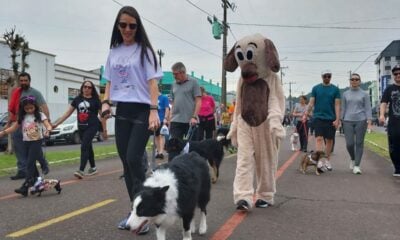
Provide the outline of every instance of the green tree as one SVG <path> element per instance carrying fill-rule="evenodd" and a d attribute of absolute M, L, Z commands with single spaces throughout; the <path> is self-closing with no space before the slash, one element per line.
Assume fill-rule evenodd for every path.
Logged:
<path fill-rule="evenodd" d="M 30 54 L 29 45 L 24 36 L 16 33 L 16 28 L 14 27 L 8 30 L 3 34 L 3 38 L 4 38 L 11 51 L 11 68 L 14 74 L 7 79 L 8 98 L 9 102 L 12 90 L 19 85 L 17 79 L 19 71 L 21 65 L 21 72 L 24 72 L 29 66 L 26 61 L 26 57 Z M 12 140 L 10 134 L 8 137 L 8 143 L 7 152 L 12 154 Z M 18 62 L 18 56 L 21 56 L 20 60 L 22 61 Z"/>

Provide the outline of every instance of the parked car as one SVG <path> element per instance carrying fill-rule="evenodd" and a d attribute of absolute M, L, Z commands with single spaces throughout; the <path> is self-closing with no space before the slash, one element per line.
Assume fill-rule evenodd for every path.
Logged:
<path fill-rule="evenodd" d="M 8 120 L 8 113 L 0 113 L 0 131 L 2 131 Z M 5 150 L 7 148 L 8 142 L 8 136 L 4 136 L 0 138 L 0 148 L 1 150 Z"/>
<path fill-rule="evenodd" d="M 51 146 L 49 145 L 53 145 L 56 142 L 66 142 L 75 144 L 79 144 L 80 142 L 80 138 L 78 130 L 77 116 L 74 114 L 68 118 L 61 124 L 56 128 L 51 131 L 50 134 L 49 138 L 46 139 L 46 145 Z M 102 135 L 100 131 L 98 131 L 95 136 L 98 142 L 103 141 Z"/>

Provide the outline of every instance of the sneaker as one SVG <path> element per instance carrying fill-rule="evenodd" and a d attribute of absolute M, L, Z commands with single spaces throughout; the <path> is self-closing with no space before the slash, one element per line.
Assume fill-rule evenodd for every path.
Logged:
<path fill-rule="evenodd" d="M 91 168 L 89 168 L 88 171 L 87 175 L 89 175 L 89 176 L 97 174 L 97 168 L 95 167 Z"/>
<path fill-rule="evenodd" d="M 330 162 L 331 161 L 327 160 L 325 162 L 325 167 L 328 171 L 332 171 L 332 167 Z"/>
<path fill-rule="evenodd" d="M 354 166 L 353 171 L 354 174 L 361 174 L 361 170 L 359 166 Z"/>
<path fill-rule="evenodd" d="M 80 170 L 79 170 L 75 172 L 74 171 L 74 176 L 78 178 L 78 179 L 82 179 L 84 176 L 84 172 Z"/>
<path fill-rule="evenodd" d="M 118 225 L 118 229 L 123 230 L 130 230 L 130 228 L 127 224 L 127 220 L 128 220 L 131 214 L 130 212 L 127 217 L 121 221 L 120 222 Z"/>
<path fill-rule="evenodd" d="M 353 170 L 355 162 L 356 161 L 352 160 L 351 159 L 349 167 L 352 171 Z"/>
<path fill-rule="evenodd" d="M 11 180 L 14 180 L 25 179 L 26 175 L 24 172 L 20 171 L 18 171 L 16 175 L 10 177 Z"/>
<path fill-rule="evenodd" d="M 271 205 L 268 203 L 268 202 L 261 199 L 258 199 L 255 204 L 255 207 L 258 208 L 266 208 Z"/>
<path fill-rule="evenodd" d="M 317 169 L 319 173 L 321 173 L 325 172 L 325 168 L 323 159 L 319 161 L 318 161 L 317 165 Z"/>
<path fill-rule="evenodd" d="M 248 201 L 243 200 L 239 200 L 237 204 L 237 208 L 235 209 L 242 211 L 248 211 L 250 207 L 248 203 L 246 202 Z"/>
<path fill-rule="evenodd" d="M 400 177 L 400 172 L 395 172 L 394 174 L 393 172 L 393 177 Z"/>

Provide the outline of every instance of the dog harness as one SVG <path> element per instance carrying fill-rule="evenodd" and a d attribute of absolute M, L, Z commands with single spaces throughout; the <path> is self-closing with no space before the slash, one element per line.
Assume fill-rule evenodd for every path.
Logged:
<path fill-rule="evenodd" d="M 308 158 L 311 163 L 316 165 L 317 163 L 317 161 L 313 160 L 311 156 L 313 155 L 311 153 L 310 155 L 309 153 Z"/>

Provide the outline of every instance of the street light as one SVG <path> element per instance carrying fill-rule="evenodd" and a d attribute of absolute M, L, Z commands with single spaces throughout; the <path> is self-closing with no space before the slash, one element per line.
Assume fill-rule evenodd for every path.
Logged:
<path fill-rule="evenodd" d="M 369 58 L 373 56 L 378 54 L 379 53 L 374 53 L 370 55 L 362 62 L 360 64 L 355 70 L 351 71 L 350 70 L 350 74 L 352 71 L 353 73 L 357 71 Z"/>

